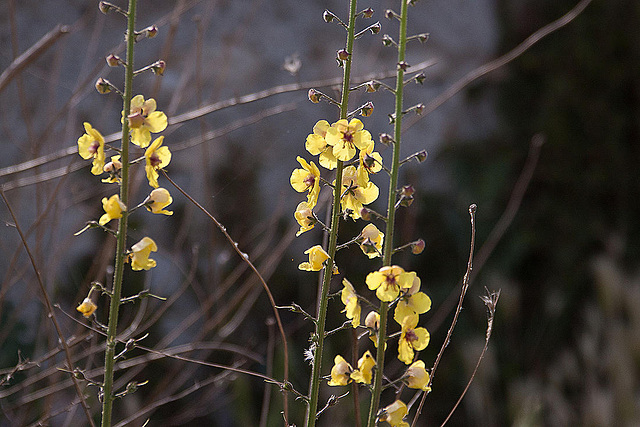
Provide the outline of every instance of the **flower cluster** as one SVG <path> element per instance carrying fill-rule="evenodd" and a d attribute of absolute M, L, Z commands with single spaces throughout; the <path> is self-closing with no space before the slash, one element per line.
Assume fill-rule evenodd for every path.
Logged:
<path fill-rule="evenodd" d="M 132 98 L 129 114 L 122 113 L 122 121 L 127 120 L 129 129 L 129 142 L 138 147 L 144 148 L 145 172 L 149 184 L 153 189 L 143 202 L 130 211 L 117 194 L 101 199 L 104 213 L 97 222 L 99 226 L 105 228 L 111 220 L 120 219 L 143 205 L 152 214 L 172 215 L 173 212 L 165 209 L 173 200 L 168 190 L 158 187 L 159 170 L 170 164 L 171 153 L 168 147 L 163 146 L 164 136 L 160 136 L 151 143 L 151 134 L 163 131 L 167 126 L 167 116 L 162 111 L 156 111 L 156 101 L 152 99 L 145 100 L 141 94 Z M 89 123 L 85 121 L 84 126 L 85 133 L 78 139 L 78 153 L 83 159 L 92 160 L 91 173 L 95 175 L 108 174 L 108 178 L 102 179 L 103 183 L 120 185 L 122 181 L 123 167 L 120 154 L 111 156 L 110 161 L 106 162 L 106 150 L 120 151 L 107 144 L 102 134 Z M 126 257 L 133 270 L 148 270 L 156 266 L 156 261 L 150 258 L 150 253 L 159 250 L 154 240 L 149 237 L 144 237 L 132 246 Z M 76 309 L 89 318 L 98 307 L 90 298 L 86 298 Z"/>

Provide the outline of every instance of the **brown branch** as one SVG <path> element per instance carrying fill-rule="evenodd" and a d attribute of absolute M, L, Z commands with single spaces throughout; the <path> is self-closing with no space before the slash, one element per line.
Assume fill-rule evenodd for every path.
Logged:
<path fill-rule="evenodd" d="M 13 220 L 16 229 L 20 236 L 21 240 L 29 258 L 37 279 L 38 284 L 44 300 L 47 309 L 48 315 L 51 319 L 54 325 L 59 341 L 63 347 L 67 364 L 67 368 L 71 374 L 70 376 L 74 384 L 75 389 L 88 421 L 91 426 L 95 427 L 90 411 L 77 379 L 73 374 L 74 368 L 69 347 L 60 327 L 48 294 L 44 286 L 40 273 L 21 228 L 10 204 L 4 193 L 2 186 L 0 186 L 0 195 L 4 201 Z"/>

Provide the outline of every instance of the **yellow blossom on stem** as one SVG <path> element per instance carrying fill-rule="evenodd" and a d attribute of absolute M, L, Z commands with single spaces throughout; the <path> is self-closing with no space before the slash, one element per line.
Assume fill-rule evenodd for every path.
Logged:
<path fill-rule="evenodd" d="M 375 360 L 371 354 L 370 351 L 366 351 L 363 356 L 359 359 L 358 364 L 358 369 L 352 372 L 350 376 L 354 381 L 358 383 L 371 384 L 372 378 L 372 372 L 373 368 L 376 364 Z"/>
<path fill-rule="evenodd" d="M 173 211 L 164 210 L 164 208 L 171 204 L 173 200 L 168 190 L 161 188 L 155 188 L 150 194 L 147 198 L 144 204 L 148 211 L 157 214 L 172 215 Z"/>
<path fill-rule="evenodd" d="M 157 133 L 163 131 L 167 126 L 167 116 L 162 111 L 156 111 L 156 102 L 153 98 L 145 101 L 143 95 L 136 95 L 131 100 L 131 104 L 130 113 L 127 117 L 131 131 L 131 142 L 143 148 L 147 147 L 151 139 L 151 133 Z"/>
<path fill-rule="evenodd" d="M 351 380 L 350 374 L 353 370 L 350 364 L 341 356 L 337 355 L 334 360 L 334 365 L 331 370 L 331 378 L 328 383 L 329 386 L 343 386 L 348 384 Z"/>
<path fill-rule="evenodd" d="M 303 233 L 312 229 L 313 229 L 317 221 L 314 216 L 313 211 L 309 204 L 306 202 L 302 202 L 298 204 L 298 205 L 294 214 L 296 220 L 300 226 L 300 230 L 295 234 L 298 236 Z"/>
<path fill-rule="evenodd" d="M 159 138 L 155 139 L 145 152 L 146 165 L 145 167 L 146 175 L 150 185 L 155 188 L 159 186 L 157 180 L 159 176 L 157 170 L 161 169 L 169 164 L 171 159 L 171 153 L 168 147 L 162 145 L 165 136 L 160 136 Z"/>
<path fill-rule="evenodd" d="M 369 331 L 369 336 L 371 340 L 377 348 L 378 342 L 378 333 L 380 325 L 380 315 L 376 311 L 372 311 L 368 313 L 365 319 L 365 325 Z M 385 344 L 385 350 L 386 348 L 386 342 Z"/>
<path fill-rule="evenodd" d="M 137 271 L 140 270 L 148 270 L 156 266 L 156 261 L 149 258 L 151 252 L 157 251 L 157 245 L 150 237 L 145 237 L 133 246 L 132 245 L 131 263 L 132 269 Z"/>
<path fill-rule="evenodd" d="M 384 266 L 380 270 L 368 274 L 366 278 L 366 283 L 370 290 L 376 290 L 376 295 L 381 301 L 390 302 L 397 298 L 401 289 L 407 289 L 411 287 L 415 273 L 411 273 L 405 272 L 403 268 L 398 266 Z"/>
<path fill-rule="evenodd" d="M 409 425 L 407 422 L 403 421 L 404 417 L 408 414 L 408 409 L 405 403 L 399 400 L 397 400 L 384 408 L 381 412 L 378 418 L 379 421 L 385 421 L 393 427 L 408 427 Z"/>
<path fill-rule="evenodd" d="M 103 137 L 100 132 L 93 128 L 90 123 L 84 122 L 85 133 L 77 140 L 79 155 L 84 159 L 88 159 L 93 158 L 91 173 L 95 175 L 99 175 L 103 173 L 103 168 L 105 160 L 104 146 L 105 142 Z"/>
<path fill-rule="evenodd" d="M 120 161 L 120 155 L 116 155 L 111 157 L 111 161 L 105 164 L 102 171 L 109 173 L 109 177 L 105 179 L 101 179 L 103 183 L 115 183 L 121 181 L 120 172 L 122 168 L 122 164 Z"/>
<path fill-rule="evenodd" d="M 355 329 L 360 325 L 361 307 L 353 285 L 345 278 L 343 281 L 343 285 L 344 287 L 341 293 L 341 300 L 345 306 L 344 312 L 346 312 L 347 319 L 352 319 L 352 325 Z"/>
<path fill-rule="evenodd" d="M 337 160 L 333 153 L 333 147 L 327 144 L 325 138 L 327 131 L 330 127 L 329 123 L 325 120 L 319 120 L 314 126 L 312 134 L 309 134 L 306 140 L 305 146 L 308 152 L 313 155 L 319 155 L 319 161 L 320 165 L 330 170 L 337 168 Z"/>
<path fill-rule="evenodd" d="M 366 148 L 372 142 L 371 135 L 368 131 L 363 130 L 364 126 L 362 122 L 358 119 L 353 119 L 348 123 L 346 119 L 342 119 L 333 124 L 327 129 L 325 139 L 327 144 L 333 147 L 333 154 L 338 160 L 345 161 L 351 160 L 356 155 L 356 148 L 361 150 Z"/>
<path fill-rule="evenodd" d="M 325 260 L 329 259 L 329 255 L 320 245 L 316 245 L 308 249 L 304 253 L 309 255 L 309 262 L 304 262 L 300 264 L 298 268 L 301 270 L 310 271 L 319 271 L 323 268 Z"/>
<path fill-rule="evenodd" d="M 365 149 L 360 151 L 359 156 L 359 169 L 363 169 L 367 171 L 368 174 L 374 174 L 382 170 L 382 159 L 381 155 L 377 152 L 373 152 L 375 144 L 373 140 Z"/>
<path fill-rule="evenodd" d="M 76 307 L 77 311 L 83 314 L 83 316 L 87 318 L 91 316 L 96 310 L 97 309 L 97 305 L 89 298 L 85 298 L 81 304 Z"/>
<path fill-rule="evenodd" d="M 410 272 L 414 277 L 412 287 L 407 290 L 400 298 L 394 312 L 394 319 L 400 324 L 402 324 L 403 319 L 410 314 L 423 314 L 429 311 L 431 307 L 431 299 L 424 292 L 419 292 L 421 281 L 414 272 Z"/>
<path fill-rule="evenodd" d="M 428 386 L 430 379 L 429 373 L 426 371 L 424 362 L 422 360 L 418 360 L 410 365 L 403 377 L 409 388 L 420 389 L 426 391 L 430 391 L 431 387 Z"/>
<path fill-rule="evenodd" d="M 121 202 L 118 193 L 108 198 L 104 197 L 102 200 L 103 209 L 105 210 L 105 214 L 103 214 L 99 220 L 99 224 L 103 225 L 107 224 L 110 220 L 114 219 L 118 219 L 122 217 L 122 211 L 126 211 L 126 206 Z"/>
<path fill-rule="evenodd" d="M 370 259 L 381 256 L 382 252 L 382 247 L 384 239 L 384 234 L 375 225 L 371 223 L 365 226 L 359 236 L 357 241 L 363 253 L 369 257 Z"/>
<path fill-rule="evenodd" d="M 419 316 L 415 313 L 405 317 L 402 322 L 402 329 L 399 341 L 398 354 L 398 359 L 406 364 L 411 364 L 414 357 L 414 350 L 419 351 L 427 347 L 430 340 L 430 334 L 424 327 L 417 327 Z"/>
<path fill-rule="evenodd" d="M 369 181 L 367 174 L 359 174 L 354 166 L 349 166 L 344 168 L 342 180 L 342 191 L 343 195 L 341 199 L 341 206 L 343 210 L 349 210 L 353 219 L 357 219 L 361 218 L 361 211 L 364 205 L 370 204 L 378 198 L 379 190 L 376 185 Z"/>
<path fill-rule="evenodd" d="M 303 168 L 294 169 L 290 178 L 290 182 L 293 188 L 298 192 L 308 192 L 307 198 L 307 202 L 310 208 L 313 209 L 317 203 L 320 190 L 320 172 L 318 167 L 312 162 L 308 163 L 302 157 L 298 156 L 297 160 Z"/>

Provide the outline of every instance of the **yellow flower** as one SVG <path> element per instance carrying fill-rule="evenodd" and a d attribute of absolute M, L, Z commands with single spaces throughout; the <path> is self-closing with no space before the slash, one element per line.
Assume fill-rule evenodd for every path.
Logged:
<path fill-rule="evenodd" d="M 164 210 L 164 208 L 171 204 L 173 200 L 168 190 L 161 188 L 155 188 L 150 194 L 147 198 L 145 202 L 145 206 L 147 210 L 155 214 L 159 214 L 172 215 L 173 211 Z"/>
<path fill-rule="evenodd" d="M 374 152 L 374 141 L 372 141 L 366 148 L 361 150 L 359 154 L 359 169 L 361 168 L 365 170 L 370 174 L 374 174 L 382 170 L 382 157 L 378 152 Z"/>
<path fill-rule="evenodd" d="M 368 313 L 365 319 L 365 325 L 369 331 L 369 336 L 372 341 L 377 348 L 378 344 L 378 334 L 380 323 L 380 315 L 376 311 L 372 311 Z M 385 351 L 386 349 L 386 342 L 385 344 Z"/>
<path fill-rule="evenodd" d="M 372 141 L 370 132 L 363 130 L 364 125 L 359 119 L 353 119 L 348 123 L 346 119 L 342 119 L 337 122 L 327 129 L 325 139 L 327 144 L 333 147 L 333 154 L 338 160 L 345 161 L 351 160 L 356 155 L 356 148 L 361 150 L 366 148 Z"/>
<path fill-rule="evenodd" d="M 414 313 L 417 314 L 423 314 L 429 311 L 431 307 L 431 300 L 424 292 L 419 292 L 421 281 L 414 272 L 410 272 L 414 276 L 412 287 L 407 290 L 400 298 L 394 312 L 394 319 L 400 324 L 402 324 L 403 319 L 407 316 Z"/>
<path fill-rule="evenodd" d="M 408 411 L 406 404 L 399 400 L 396 401 L 384 408 L 381 412 L 379 416 L 379 421 L 385 421 L 393 427 L 407 427 L 410 425 L 402 419 L 407 415 Z"/>
<path fill-rule="evenodd" d="M 157 251 L 157 245 L 150 237 L 145 237 L 134 245 L 132 247 L 131 261 L 132 269 L 137 271 L 142 269 L 147 270 L 156 266 L 156 261 L 149 258 L 151 252 Z"/>
<path fill-rule="evenodd" d="M 103 136 L 87 122 L 84 122 L 85 133 L 77 140 L 79 155 L 84 159 L 88 159 L 93 158 L 91 173 L 95 175 L 99 175 L 102 174 L 105 160 L 104 146 L 105 142 Z"/>
<path fill-rule="evenodd" d="M 384 235 L 375 225 L 371 223 L 364 227 L 364 228 L 360 234 L 357 241 L 363 253 L 369 257 L 370 259 L 381 256 L 382 252 L 382 247 L 384 239 Z"/>
<path fill-rule="evenodd" d="M 105 179 L 101 179 L 103 183 L 113 183 L 120 182 L 121 180 L 120 172 L 122 167 L 122 163 L 120 161 L 120 155 L 116 155 L 111 157 L 111 161 L 105 164 L 102 171 L 109 173 L 109 177 Z"/>
<path fill-rule="evenodd" d="M 331 370 L 331 378 L 327 385 L 332 386 L 343 386 L 348 384 L 351 380 L 350 375 L 353 370 L 350 364 L 341 356 L 337 355 L 334 360 L 334 365 Z"/>
<path fill-rule="evenodd" d="M 353 219 L 357 219 L 361 218 L 361 212 L 363 205 L 370 204 L 378 198 L 379 192 L 379 188 L 369 181 L 367 173 L 359 174 L 354 166 L 348 166 L 343 170 L 342 185 L 342 192 L 344 195 L 341 200 L 341 206 L 343 210 L 350 210 Z"/>
<path fill-rule="evenodd" d="M 400 266 L 384 266 L 380 270 L 368 274 L 366 278 L 366 283 L 370 290 L 376 290 L 377 297 L 382 301 L 389 302 L 395 300 L 398 296 L 400 292 L 400 289 L 406 289 L 412 287 L 414 274 L 406 272 Z"/>
<path fill-rule="evenodd" d="M 300 230 L 296 234 L 297 237 L 301 234 L 314 228 L 314 226 L 317 222 L 314 216 L 312 209 L 307 202 L 302 202 L 298 204 L 298 205 L 294 214 L 296 220 L 300 226 Z"/>
<path fill-rule="evenodd" d="M 405 317 L 402 322 L 402 329 L 399 341 L 398 353 L 398 359 L 406 364 L 411 364 L 414 357 L 414 350 L 419 351 L 427 347 L 430 340 L 430 334 L 425 328 L 417 327 L 419 316 L 415 313 Z"/>
<path fill-rule="evenodd" d="M 145 101 L 143 95 L 137 95 L 131 99 L 130 113 L 127 117 L 131 131 L 131 142 L 143 148 L 147 147 L 151 139 L 151 132 L 156 133 L 163 131 L 167 126 L 167 116 L 162 111 L 156 111 L 156 102 L 153 98 Z"/>
<path fill-rule="evenodd" d="M 363 356 L 359 359 L 358 364 L 358 369 L 352 372 L 350 376 L 355 382 L 360 383 L 371 384 L 372 378 L 372 372 L 373 368 L 376 364 L 376 362 L 369 351 L 366 351 Z"/>
<path fill-rule="evenodd" d="M 145 168 L 146 173 L 150 186 L 156 188 L 159 186 L 157 180 L 159 175 L 157 170 L 166 166 L 170 163 L 171 157 L 171 153 L 168 147 L 164 146 L 161 146 L 163 142 L 164 136 L 160 136 L 159 138 L 155 139 L 145 152 L 146 165 Z"/>
<path fill-rule="evenodd" d="M 309 262 L 304 262 L 300 264 L 298 268 L 301 270 L 310 271 L 320 271 L 323 267 L 325 260 L 329 259 L 329 255 L 320 245 L 316 245 L 304 252 L 304 253 L 309 255 Z"/>
<path fill-rule="evenodd" d="M 341 293 L 341 299 L 346 308 L 342 311 L 345 312 L 348 319 L 352 319 L 352 325 L 355 329 L 360 325 L 361 307 L 353 285 L 345 278 L 343 281 L 343 285 L 344 287 Z"/>
<path fill-rule="evenodd" d="M 314 125 L 313 134 L 308 135 L 305 144 L 305 146 L 308 152 L 313 155 L 319 155 L 319 161 L 320 165 L 330 170 L 337 168 L 337 160 L 333 153 L 333 147 L 327 144 L 325 137 L 330 125 L 326 120 L 320 120 Z"/>
<path fill-rule="evenodd" d="M 297 160 L 303 168 L 294 169 L 290 178 L 290 182 L 293 188 L 298 192 L 303 192 L 308 191 L 307 200 L 309 206 L 312 210 L 317 203 L 320 190 L 320 172 L 317 166 L 313 162 L 307 163 L 302 157 L 298 156 Z"/>
<path fill-rule="evenodd" d="M 99 220 L 99 224 L 103 225 L 107 224 L 110 220 L 114 219 L 118 219 L 122 217 L 122 211 L 126 211 L 126 206 L 120 201 L 118 193 L 107 199 L 105 196 L 102 200 L 103 208 L 105 210 L 105 214 L 103 214 Z"/>
<path fill-rule="evenodd" d="M 425 391 L 429 391 L 432 389 L 429 386 L 430 377 L 428 372 L 426 371 L 424 362 L 422 360 L 418 360 L 410 365 L 404 375 L 404 380 L 406 381 L 408 388 L 420 389 Z"/>
<path fill-rule="evenodd" d="M 89 298 L 85 298 L 81 304 L 76 308 L 77 311 L 81 313 L 87 318 L 91 316 L 96 310 L 97 309 L 97 305 L 90 299 Z"/>

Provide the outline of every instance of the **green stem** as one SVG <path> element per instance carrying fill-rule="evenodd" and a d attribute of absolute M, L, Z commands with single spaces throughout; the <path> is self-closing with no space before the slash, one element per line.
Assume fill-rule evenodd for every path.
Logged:
<path fill-rule="evenodd" d="M 106 342 L 105 361 L 103 389 L 102 427 L 111 427 L 113 402 L 114 398 L 113 391 L 113 383 L 117 327 L 124 268 L 127 234 L 128 212 L 124 211 L 118 225 L 113 288 L 110 303 L 109 318 Z M 129 112 L 132 95 L 132 86 L 134 71 L 134 38 L 136 10 L 136 0 L 129 0 L 127 36 L 127 50 L 123 107 L 123 112 Z M 122 176 L 120 190 L 120 199 L 122 203 L 128 206 L 129 170 L 129 124 L 125 117 L 122 127 L 122 144 L 121 148 Z"/>
<path fill-rule="evenodd" d="M 389 186 L 386 232 L 383 253 L 383 266 L 390 266 L 392 261 L 394 236 L 394 225 L 396 209 L 395 204 L 397 196 L 398 176 L 400 161 L 401 124 L 402 124 L 404 76 L 404 70 L 398 65 L 395 94 L 395 111 L 394 134 L 393 155 Z M 374 382 L 368 421 L 368 427 L 374 427 L 382 389 L 382 380 L 384 369 L 385 347 L 387 328 L 387 319 L 389 303 L 381 302 L 379 313 L 380 317 L 380 325 L 378 335 L 376 366 L 376 373 Z M 406 0 L 402 0 L 398 47 L 398 64 L 403 63 L 405 59 L 405 52 L 407 39 L 406 34 L 408 6 Z"/>
<path fill-rule="evenodd" d="M 336 252 L 340 213 L 341 185 L 344 166 L 342 161 L 337 161 L 336 176 L 333 201 L 328 250 L 329 258 L 325 267 L 316 326 L 316 338 L 309 397 L 309 405 L 307 411 L 307 418 L 306 427 L 315 427 L 318 403 L 323 350 L 324 346 L 326 315 L 328 303 L 328 296 Z M 348 112 L 348 106 L 352 54 L 343 63 L 343 82 L 340 109 L 340 119 L 346 119 Z M 353 53 L 353 49 L 355 29 L 356 9 L 357 0 L 351 0 L 346 50 L 351 54 Z"/>

